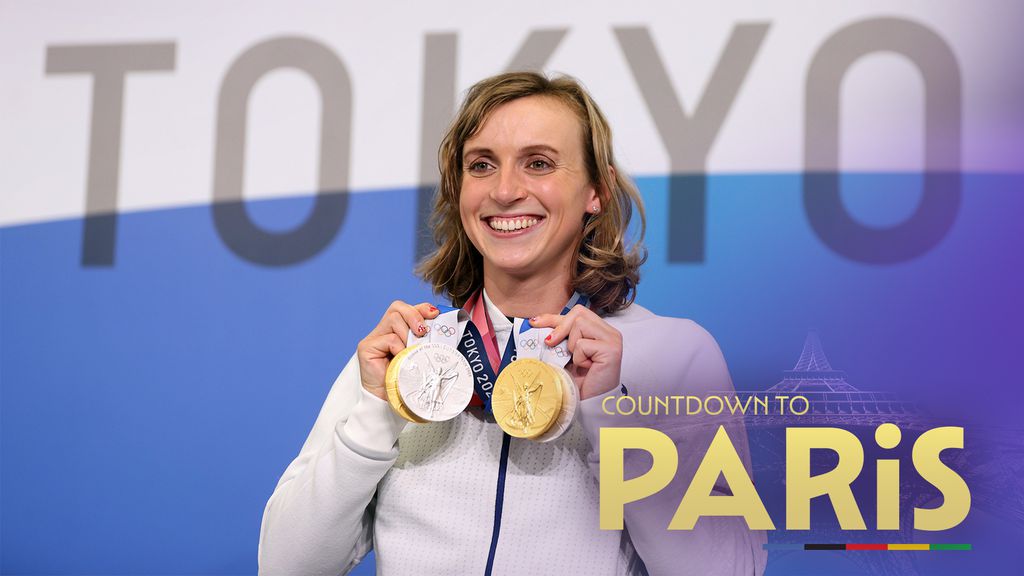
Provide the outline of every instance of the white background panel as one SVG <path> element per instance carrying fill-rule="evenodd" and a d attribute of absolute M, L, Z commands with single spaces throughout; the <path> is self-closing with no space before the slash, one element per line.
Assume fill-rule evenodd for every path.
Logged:
<path fill-rule="evenodd" d="M 129 211 L 210 202 L 212 190 L 217 97 L 228 67 L 250 46 L 278 36 L 302 36 L 325 44 L 345 62 L 353 87 L 350 186 L 356 191 L 416 185 L 419 177 L 424 35 L 452 31 L 458 35 L 456 74 L 459 94 L 476 80 L 501 71 L 532 29 L 569 28 L 546 69 L 576 75 L 588 86 L 611 120 L 624 166 L 634 174 L 666 174 L 669 158 L 614 34 L 614 26 L 647 26 L 685 111 L 692 112 L 736 23 L 767 22 L 771 27 L 708 156 L 708 172 L 789 172 L 803 170 L 804 84 L 809 63 L 828 35 L 866 17 L 904 17 L 929 27 L 944 38 L 958 58 L 963 84 L 963 169 L 971 171 L 1020 171 L 1022 163 L 1024 81 L 1016 71 L 1017 30 L 1024 8 L 1013 2 L 745 2 L 583 3 L 521 2 L 514 5 L 459 2 L 356 4 L 331 2 L 101 2 L 3 2 L 0 6 L 0 47 L 5 75 L 0 90 L 0 226 L 83 215 L 92 86 L 89 75 L 45 75 L 46 46 L 101 43 L 172 42 L 177 46 L 174 71 L 129 74 L 126 85 L 118 210 Z M 841 169 L 862 171 L 919 170 L 923 155 L 923 83 L 915 68 L 902 56 L 876 53 L 850 68 L 842 88 Z M 308 194 L 316 185 L 320 99 L 312 80 L 290 69 L 265 75 L 250 97 L 245 196 L 255 198 Z"/>

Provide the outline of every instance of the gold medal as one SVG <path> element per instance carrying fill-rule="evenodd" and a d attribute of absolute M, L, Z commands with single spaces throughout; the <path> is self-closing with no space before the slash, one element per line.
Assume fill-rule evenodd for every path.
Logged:
<path fill-rule="evenodd" d="M 549 442 L 558 439 L 568 432 L 574 420 L 577 407 L 580 401 L 578 389 L 570 374 L 564 368 L 554 368 L 559 372 L 562 377 L 563 385 L 563 391 L 562 402 L 559 415 L 555 421 L 545 433 L 535 439 L 538 442 Z"/>
<path fill-rule="evenodd" d="M 416 346 L 407 346 L 394 357 L 390 362 L 386 371 L 385 377 L 386 393 L 389 403 L 396 413 L 408 421 L 415 423 L 425 423 L 426 420 L 419 418 L 408 409 L 403 402 L 398 389 L 398 379 L 401 369 L 401 364 L 408 355 Z"/>
<path fill-rule="evenodd" d="M 559 417 L 563 400 L 563 380 L 558 368 L 536 359 L 524 358 L 511 363 L 500 372 L 494 387 L 491 402 L 492 410 L 496 421 L 501 428 L 511 436 L 530 439 L 535 439 L 545 433 Z"/>

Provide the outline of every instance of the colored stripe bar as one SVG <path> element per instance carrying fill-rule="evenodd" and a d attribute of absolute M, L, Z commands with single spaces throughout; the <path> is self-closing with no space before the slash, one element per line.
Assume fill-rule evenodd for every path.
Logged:
<path fill-rule="evenodd" d="M 778 544 L 764 544 L 762 549 L 769 550 L 785 550 L 789 551 L 793 550 L 797 550 L 801 551 L 805 549 L 803 544 L 784 544 L 780 543 Z"/>
<path fill-rule="evenodd" d="M 846 550 L 887 550 L 889 545 L 885 544 L 874 544 L 850 543 L 846 545 Z"/>
<path fill-rule="evenodd" d="M 808 551 L 810 550 L 817 551 L 827 550 L 836 551 L 966 551 L 972 550 L 972 544 L 934 544 L 880 543 L 817 543 L 791 544 L 779 543 L 777 544 L 763 544 L 763 550 L 787 551 L 800 550 Z"/>
<path fill-rule="evenodd" d="M 972 550 L 972 544 L 930 544 L 930 550 L 949 550 L 968 551 Z"/>

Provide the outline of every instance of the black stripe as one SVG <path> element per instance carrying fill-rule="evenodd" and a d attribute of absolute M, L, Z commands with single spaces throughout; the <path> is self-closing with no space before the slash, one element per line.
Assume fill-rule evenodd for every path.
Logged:
<path fill-rule="evenodd" d="M 804 544 L 804 550 L 846 550 L 846 545 L 844 544 Z"/>
<path fill-rule="evenodd" d="M 503 433 L 502 446 L 501 450 L 494 513 L 494 520 L 492 532 L 492 537 L 485 572 L 485 576 L 491 576 L 496 548 L 500 531 L 501 520 L 503 505 L 503 498 L 511 437 L 507 433 Z"/>

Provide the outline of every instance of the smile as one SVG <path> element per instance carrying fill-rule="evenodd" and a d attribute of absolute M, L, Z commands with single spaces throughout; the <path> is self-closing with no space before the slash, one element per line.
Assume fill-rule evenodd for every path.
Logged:
<path fill-rule="evenodd" d="M 532 227 L 544 219 L 536 216 L 516 216 L 514 217 L 491 217 L 487 219 L 488 225 L 494 230 L 500 232 L 515 232 L 527 229 Z"/>

